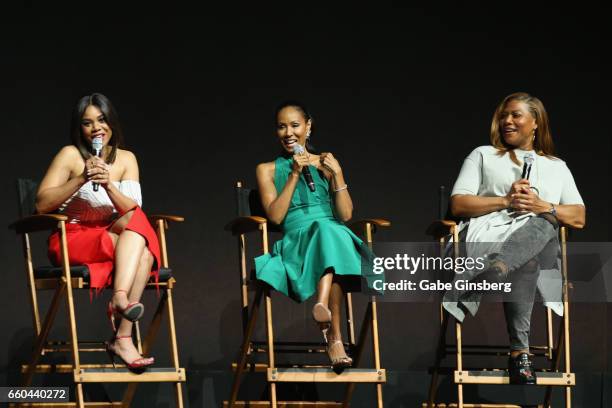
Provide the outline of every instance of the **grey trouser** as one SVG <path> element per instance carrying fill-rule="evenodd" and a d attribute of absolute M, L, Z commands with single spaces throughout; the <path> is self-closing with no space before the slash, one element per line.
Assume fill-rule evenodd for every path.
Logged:
<path fill-rule="evenodd" d="M 555 266 L 559 249 L 557 227 L 542 217 L 533 217 L 511 234 L 502 246 L 496 258 L 507 265 L 512 286 L 511 296 L 504 303 L 504 307 L 511 350 L 518 350 L 529 349 L 529 342 L 530 322 L 540 268 L 549 269 Z"/>

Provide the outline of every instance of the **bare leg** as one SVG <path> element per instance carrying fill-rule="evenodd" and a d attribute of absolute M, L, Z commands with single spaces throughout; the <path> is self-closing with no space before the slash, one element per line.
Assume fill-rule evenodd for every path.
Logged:
<path fill-rule="evenodd" d="M 333 282 L 331 286 L 330 296 L 329 301 L 329 306 L 332 313 L 332 317 L 330 339 L 341 340 L 342 337 L 341 332 L 342 302 L 344 298 L 344 294 L 342 288 L 338 282 Z"/>
<path fill-rule="evenodd" d="M 325 336 L 330 325 L 331 319 L 331 313 L 328 307 L 329 301 L 329 296 L 333 279 L 333 274 L 326 271 L 320 279 L 317 285 L 317 291 L 318 293 L 317 302 L 313 307 L 312 312 L 314 320 L 319 323 L 319 326 Z"/>
<path fill-rule="evenodd" d="M 130 211 L 118 219 L 113 225 L 109 234 L 118 236 L 115 243 L 115 259 L 114 292 L 111 302 L 113 306 L 123 310 L 131 302 L 138 302 L 148 280 L 153 261 L 153 257 L 146 246 L 144 238 L 139 234 L 133 231 L 125 229 L 134 212 Z M 122 319 L 116 334 L 117 338 L 112 345 L 112 350 L 127 362 L 131 362 L 141 357 L 132 340 L 124 337 L 132 335 L 133 323 L 126 319 Z"/>
<path fill-rule="evenodd" d="M 133 231 L 125 229 L 134 212 L 130 211 L 118 219 L 111 228 L 111 232 L 118 235 L 118 238 L 115 245 L 115 257 L 114 292 L 112 301 L 114 306 L 124 308 L 129 304 L 128 295 L 134 282 L 140 262 L 140 257 L 134 254 L 142 254 L 145 247 L 145 240 L 141 235 Z"/>
<path fill-rule="evenodd" d="M 337 281 L 333 281 L 331 288 L 329 302 L 332 315 L 331 330 L 328 336 L 328 354 L 334 366 L 346 367 L 351 365 L 352 361 L 346 354 L 342 340 L 341 324 L 342 316 L 342 303 L 344 298 L 344 294 L 341 286 Z"/>
<path fill-rule="evenodd" d="M 324 274 L 319 281 L 317 287 L 318 297 L 316 302 L 321 303 L 326 307 L 328 307 L 331 287 L 332 287 L 333 277 L 334 275 L 331 273 L 324 273 Z"/>
<path fill-rule="evenodd" d="M 128 295 L 130 302 L 136 302 L 140 300 L 143 292 L 150 278 L 151 270 L 154 261 L 154 257 L 146 246 L 143 250 L 138 269 L 134 282 Z"/>
<path fill-rule="evenodd" d="M 143 250 L 134 282 L 129 293 L 129 302 L 135 302 L 139 301 L 146 285 L 149 279 L 151 269 L 154 259 L 146 246 Z M 114 351 L 122 357 L 125 361 L 130 362 L 135 360 L 141 357 L 132 341 L 122 340 L 116 340 L 113 345 Z M 117 337 L 131 336 L 134 323 L 126 319 L 122 319 L 117 332 Z"/>

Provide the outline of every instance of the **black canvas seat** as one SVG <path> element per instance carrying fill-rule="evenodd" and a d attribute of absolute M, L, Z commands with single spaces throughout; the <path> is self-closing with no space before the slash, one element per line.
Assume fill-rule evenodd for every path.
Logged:
<path fill-rule="evenodd" d="M 61 278 L 63 271 L 62 267 L 58 266 L 43 266 L 34 268 L 34 277 L 37 279 L 48 279 Z M 85 283 L 89 283 L 89 268 L 85 265 L 72 265 L 70 268 L 72 278 L 83 278 Z M 160 268 L 159 273 L 159 282 L 167 282 L 172 276 L 172 269 L 168 268 Z M 154 282 L 152 278 L 150 282 Z"/>

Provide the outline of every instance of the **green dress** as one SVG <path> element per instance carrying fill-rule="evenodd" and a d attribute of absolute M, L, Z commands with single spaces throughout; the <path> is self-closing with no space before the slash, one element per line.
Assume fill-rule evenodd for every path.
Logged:
<path fill-rule="evenodd" d="M 358 277 L 365 277 L 368 283 L 371 279 L 373 253 L 364 242 L 334 216 L 328 182 L 313 165 L 309 167 L 315 184 L 315 192 L 311 192 L 301 176 L 297 185 L 287 213 L 281 225 L 284 234 L 282 239 L 276 241 L 271 252 L 255 258 L 256 275 L 258 279 L 266 282 L 275 289 L 299 302 L 303 302 L 315 293 L 318 282 L 325 271 L 331 268 L 336 275 L 356 278 L 357 284 L 362 280 Z M 292 158 L 279 157 L 275 161 L 274 181 L 277 192 L 282 192 L 291 171 Z"/>

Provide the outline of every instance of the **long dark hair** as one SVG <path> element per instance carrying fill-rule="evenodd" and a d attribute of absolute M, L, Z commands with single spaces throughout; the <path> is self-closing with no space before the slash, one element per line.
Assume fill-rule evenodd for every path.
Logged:
<path fill-rule="evenodd" d="M 306 139 L 305 146 L 306 150 L 312 153 L 316 153 L 316 150 L 310 139 L 314 133 L 315 128 L 314 125 L 314 120 L 310 112 L 306 106 L 302 103 L 298 101 L 294 100 L 286 100 L 277 106 L 275 110 L 274 119 L 275 127 L 276 125 L 279 112 L 285 108 L 290 107 L 294 108 L 300 112 L 306 122 L 310 121 L 311 125 L 310 130 L 310 137 Z"/>
<path fill-rule="evenodd" d="M 91 143 L 83 135 L 81 131 L 81 124 L 82 118 L 86 110 L 90 106 L 96 106 L 102 113 L 106 122 L 112 130 L 112 135 L 108 143 L 112 148 L 106 159 L 107 164 L 114 163 L 117 153 L 117 149 L 123 147 L 124 143 L 123 135 L 118 116 L 112 104 L 108 98 L 102 94 L 98 93 L 93 94 L 81 97 L 78 101 L 72 113 L 71 126 L 71 136 L 72 142 L 78 149 L 82 157 L 86 160 L 92 155 L 91 148 Z"/>

